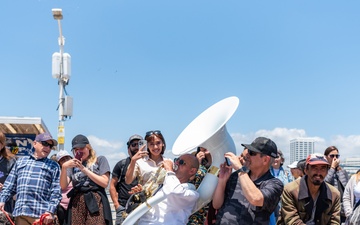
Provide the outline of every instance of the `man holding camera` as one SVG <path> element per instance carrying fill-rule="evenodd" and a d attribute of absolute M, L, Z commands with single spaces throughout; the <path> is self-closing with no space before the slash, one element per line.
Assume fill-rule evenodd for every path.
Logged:
<path fill-rule="evenodd" d="M 283 185 L 281 181 L 270 174 L 270 167 L 277 155 L 277 145 L 271 140 L 264 137 L 258 137 L 250 144 L 242 144 L 247 152 L 244 163 L 241 162 L 239 157 L 230 152 L 224 154 L 230 161 L 230 167 L 225 163 L 221 164 L 219 175 L 219 180 L 213 196 L 213 207 L 219 210 L 216 217 L 216 224 L 226 224 L 230 225 L 235 224 L 241 224 L 245 225 L 255 224 L 268 225 L 270 220 L 270 215 L 275 209 L 280 199 L 281 194 L 283 190 Z M 232 174 L 232 169 L 236 170 Z"/>
<path fill-rule="evenodd" d="M 132 156 L 138 152 L 139 148 L 138 144 L 139 140 L 144 140 L 140 135 L 134 134 L 129 139 L 127 143 L 128 151 L 129 156 L 125 159 L 123 159 L 116 164 L 113 170 L 112 174 L 112 178 L 110 184 L 110 193 L 116 212 L 116 225 L 120 225 L 126 219 L 123 215 L 125 212 L 125 207 L 128 200 L 130 196 L 129 191 L 131 191 L 131 188 L 137 185 L 137 178 L 130 184 L 126 184 L 125 179 L 126 172 Z"/>

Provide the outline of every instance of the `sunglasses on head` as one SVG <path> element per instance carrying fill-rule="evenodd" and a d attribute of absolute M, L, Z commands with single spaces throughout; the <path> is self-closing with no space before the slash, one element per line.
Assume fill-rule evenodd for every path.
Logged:
<path fill-rule="evenodd" d="M 162 133 L 161 132 L 160 130 L 153 130 L 155 131 L 150 131 L 146 132 L 146 137 L 150 136 L 154 134 L 158 135 Z"/>
<path fill-rule="evenodd" d="M 53 146 L 53 144 L 51 144 L 46 141 L 41 141 L 41 143 L 44 147 L 48 147 L 52 148 Z"/>
<path fill-rule="evenodd" d="M 340 154 L 330 154 L 330 156 L 329 154 L 330 158 L 335 158 L 333 157 L 340 158 Z"/>
<path fill-rule="evenodd" d="M 134 147 L 138 146 L 138 142 L 134 142 L 130 144 L 133 148 Z"/>
<path fill-rule="evenodd" d="M 178 162 L 179 165 L 186 165 L 186 162 L 182 159 L 176 158 L 175 157 L 174 162 Z"/>
<path fill-rule="evenodd" d="M 249 155 L 251 156 L 255 156 L 259 153 L 249 150 L 248 150 Z"/>

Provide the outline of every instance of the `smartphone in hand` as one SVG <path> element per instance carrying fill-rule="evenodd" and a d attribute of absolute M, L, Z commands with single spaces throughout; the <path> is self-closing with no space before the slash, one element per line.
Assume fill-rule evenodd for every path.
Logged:
<path fill-rule="evenodd" d="M 225 157 L 225 159 L 227 166 L 231 166 L 231 162 L 229 158 Z"/>
<path fill-rule="evenodd" d="M 75 155 L 75 158 L 81 161 L 82 155 L 83 157 L 83 152 L 77 151 Z"/>
<path fill-rule="evenodd" d="M 147 141 L 145 140 L 139 140 L 138 143 L 139 151 L 142 147 L 142 146 L 146 145 L 145 146 L 142 150 L 143 152 L 147 152 Z"/>

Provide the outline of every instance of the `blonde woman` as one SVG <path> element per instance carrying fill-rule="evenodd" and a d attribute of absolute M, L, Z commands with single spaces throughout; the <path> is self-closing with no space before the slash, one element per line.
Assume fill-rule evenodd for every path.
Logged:
<path fill-rule="evenodd" d="M 360 202 L 360 170 L 358 170 L 357 173 L 352 176 L 351 177 L 348 182 L 345 188 L 343 196 L 343 204 L 345 215 L 347 217 L 347 221 L 349 219 L 348 217 L 352 216 L 353 213 L 355 209 L 355 207 L 359 207 Z"/>
<path fill-rule="evenodd" d="M 106 225 L 112 224 L 112 219 L 110 205 L 105 190 L 108 185 L 110 176 L 110 167 L 107 159 L 103 156 L 98 156 L 97 158 L 95 151 L 90 144 L 88 138 L 80 134 L 73 138 L 72 143 L 72 150 L 75 157 L 63 164 L 61 169 L 60 184 L 62 189 L 66 189 L 70 182 L 72 182 L 74 189 L 67 194 L 70 198 L 65 224 Z"/>

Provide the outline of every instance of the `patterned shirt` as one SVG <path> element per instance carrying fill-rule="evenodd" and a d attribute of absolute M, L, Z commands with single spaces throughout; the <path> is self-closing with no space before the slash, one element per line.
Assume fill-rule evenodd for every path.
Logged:
<path fill-rule="evenodd" d="M 54 213 L 57 206 L 62 198 L 61 193 L 61 189 L 59 184 L 60 174 L 60 167 L 56 162 L 47 158 L 37 159 L 32 156 L 24 156 L 17 160 L 4 185 L 3 191 L 1 193 L 0 198 L 0 202 L 5 202 L 16 194 L 17 199 L 15 204 L 15 208 L 13 212 L 13 216 L 26 216 L 38 218 L 45 212 L 49 212 Z"/>
<path fill-rule="evenodd" d="M 204 224 L 209 207 L 208 203 L 207 205 L 200 209 L 196 212 L 192 214 L 189 218 L 187 225 L 200 225 Z M 200 185 L 207 172 L 206 166 L 200 165 L 198 170 L 196 174 L 195 173 L 195 177 L 190 183 L 194 184 L 197 190 Z"/>
<path fill-rule="evenodd" d="M 250 204 L 248 200 L 245 197 L 240 184 L 237 172 L 232 173 L 226 185 L 224 200 L 222 207 L 218 211 L 216 219 L 216 224 L 219 225 L 227 224 L 228 225 L 238 224 L 247 225 L 269 225 L 270 216 L 276 207 L 281 195 L 283 190 L 283 186 L 282 182 L 278 179 L 273 177 L 269 171 L 258 179 L 253 181 L 256 186 L 262 193 L 264 197 L 264 202 L 262 207 L 258 207 Z"/>

